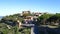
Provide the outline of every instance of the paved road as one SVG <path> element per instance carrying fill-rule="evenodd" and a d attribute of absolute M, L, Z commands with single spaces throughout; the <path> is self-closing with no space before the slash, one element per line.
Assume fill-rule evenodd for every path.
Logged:
<path fill-rule="evenodd" d="M 35 34 L 34 30 L 34 26 L 36 25 L 32 24 L 21 24 L 21 26 L 27 27 L 31 27 L 31 34 Z"/>

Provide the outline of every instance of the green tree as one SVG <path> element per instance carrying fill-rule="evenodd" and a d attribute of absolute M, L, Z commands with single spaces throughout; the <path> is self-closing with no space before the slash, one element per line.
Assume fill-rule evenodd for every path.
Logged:
<path fill-rule="evenodd" d="M 44 14 L 39 17 L 39 18 L 42 23 L 45 24 L 47 24 L 44 22 L 47 22 L 45 21 L 53 15 L 51 14 Z"/>
<path fill-rule="evenodd" d="M 20 14 L 14 14 L 12 15 L 11 15 L 3 17 L 1 21 L 4 23 L 6 23 L 6 24 L 12 21 L 13 24 L 15 22 L 16 23 L 18 19 L 21 23 L 23 20 L 23 18 L 18 15 Z M 17 18 L 17 19 L 16 20 L 16 18 Z"/>

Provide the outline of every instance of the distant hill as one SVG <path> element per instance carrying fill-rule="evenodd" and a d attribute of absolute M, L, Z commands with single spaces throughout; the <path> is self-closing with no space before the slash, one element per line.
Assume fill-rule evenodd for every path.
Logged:
<path fill-rule="evenodd" d="M 3 17 L 5 16 L 0 16 L 0 21 Z"/>

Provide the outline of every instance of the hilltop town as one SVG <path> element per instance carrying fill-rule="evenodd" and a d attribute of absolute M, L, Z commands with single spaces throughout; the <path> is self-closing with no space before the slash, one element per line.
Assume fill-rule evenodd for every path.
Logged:
<path fill-rule="evenodd" d="M 56 14 L 49 14 L 49 13 L 40 13 L 40 12 L 34 12 L 32 13 L 30 11 L 23 11 L 22 13 L 17 13 L 18 14 L 8 15 L 3 17 L 2 19 L 0 20 L 0 29 L 4 29 L 5 28 L 5 30 L 0 30 L 2 32 L 6 34 L 11 33 L 11 34 L 17 34 L 17 33 L 21 33 L 22 34 L 22 32 L 25 32 L 26 34 L 32 34 L 33 33 L 33 28 L 31 28 L 36 26 L 36 28 L 40 28 L 40 27 L 48 27 L 48 28 L 59 28 L 60 27 L 60 13 L 56 13 Z M 26 33 L 25 29 L 27 30 L 28 29 L 28 31 L 27 31 L 28 33 Z M 7 30 L 6 32 L 3 31 Z M 8 30 L 9 32 L 7 33 Z M 37 29 L 40 30 L 40 29 Z M 4 26 L 2 27 L 2 26 Z M 13 30 L 12 30 L 13 29 Z M 11 31 L 11 32 L 10 31 Z M 13 32 L 13 33 L 12 33 Z"/>

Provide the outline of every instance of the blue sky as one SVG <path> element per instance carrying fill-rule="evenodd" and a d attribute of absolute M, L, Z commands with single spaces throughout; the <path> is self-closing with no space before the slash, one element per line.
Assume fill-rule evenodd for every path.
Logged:
<path fill-rule="evenodd" d="M 60 0 L 0 0 L 0 16 L 11 15 L 9 14 L 21 13 L 23 11 L 31 10 L 29 11 L 33 12 L 42 12 L 55 13 L 60 13 Z"/>

